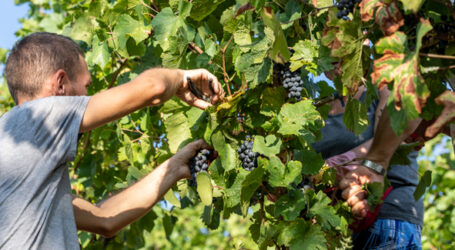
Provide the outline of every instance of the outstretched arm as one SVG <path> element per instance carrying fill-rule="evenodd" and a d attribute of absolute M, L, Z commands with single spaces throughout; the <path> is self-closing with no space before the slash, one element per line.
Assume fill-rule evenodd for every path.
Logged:
<path fill-rule="evenodd" d="M 80 132 L 85 132 L 93 129 L 120 118 L 130 113 L 147 106 L 154 105 L 158 105 L 164 103 L 175 95 L 190 105 L 203 109 L 223 98 L 224 92 L 216 77 L 204 69 L 190 70 L 186 70 L 159 68 L 153 68 L 142 73 L 136 78 L 129 82 L 111 89 L 98 93 L 91 97 L 87 106 L 80 128 Z M 198 98 L 190 92 L 188 77 L 205 95 L 211 97 L 210 103 Z"/>
<path fill-rule="evenodd" d="M 203 140 L 198 140 L 187 145 L 171 158 L 160 165 L 156 169 L 139 181 L 121 192 L 95 205 L 79 197 L 73 197 L 73 205 L 76 224 L 78 229 L 102 235 L 106 237 L 111 237 L 124 227 L 140 218 L 148 212 L 165 194 L 179 179 L 191 177 L 188 165 L 189 160 L 195 155 L 198 149 L 209 147 Z"/>
<path fill-rule="evenodd" d="M 399 146 L 417 127 L 422 122 L 420 118 L 409 122 L 408 126 L 404 132 L 399 136 L 395 134 L 390 124 L 391 122 L 386 110 L 382 114 L 378 124 L 378 129 L 376 130 L 372 145 L 368 153 L 364 158 L 382 165 L 386 170 L 394 153 Z M 368 194 L 366 192 L 363 188 L 364 184 L 376 182 L 384 184 L 384 177 L 370 169 L 363 166 L 358 166 L 355 170 L 347 172 L 343 177 L 339 185 L 342 190 L 342 197 L 347 200 L 352 209 L 352 213 L 356 216 L 361 218 L 365 217 L 369 208 L 366 198 Z"/>

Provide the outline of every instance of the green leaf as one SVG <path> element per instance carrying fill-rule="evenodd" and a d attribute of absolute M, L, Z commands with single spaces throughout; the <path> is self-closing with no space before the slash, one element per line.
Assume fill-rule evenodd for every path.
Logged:
<path fill-rule="evenodd" d="M 170 42 L 169 40 L 172 36 L 176 34 L 178 29 L 182 26 L 182 22 L 180 18 L 174 15 L 171 8 L 164 8 L 153 18 L 152 23 L 155 38 L 161 44 L 159 44 L 164 51 L 168 50 L 170 46 Z"/>
<path fill-rule="evenodd" d="M 286 92 L 284 88 L 264 88 L 261 94 L 261 114 L 268 116 L 276 116 L 279 112 L 282 106 L 285 102 L 286 94 Z"/>
<path fill-rule="evenodd" d="M 271 156 L 269 161 L 267 165 L 265 165 L 265 169 L 267 173 L 268 179 L 268 183 L 273 187 L 285 187 L 287 186 L 285 182 L 284 183 L 285 175 L 285 167 L 279 158 L 275 156 Z"/>
<path fill-rule="evenodd" d="M 292 183 L 296 184 L 300 183 L 302 175 L 302 163 L 298 161 L 288 161 L 286 164 L 285 178 L 284 181 L 286 184 L 290 184 Z"/>
<path fill-rule="evenodd" d="M 295 46 L 294 44 L 293 50 L 295 51 L 290 60 L 291 63 L 290 68 L 291 71 L 294 71 L 304 66 L 307 66 L 307 70 L 315 69 L 316 67 L 315 60 L 318 56 L 318 48 L 309 40 L 300 40 Z M 317 74 L 314 70 L 312 73 Z"/>
<path fill-rule="evenodd" d="M 197 183 L 197 191 L 200 197 L 203 204 L 207 206 L 211 205 L 212 204 L 213 196 L 213 187 L 212 185 L 210 176 L 205 172 L 199 172 L 196 179 Z"/>
<path fill-rule="evenodd" d="M 390 161 L 389 165 L 409 165 L 410 163 L 408 156 L 412 151 L 414 151 L 416 146 L 420 145 L 420 143 L 406 143 L 408 144 L 403 144 L 399 146 L 393 155 Z"/>
<path fill-rule="evenodd" d="M 168 139 L 169 147 L 171 153 L 175 153 L 182 147 L 192 139 L 190 128 L 186 116 L 181 112 L 170 115 L 164 119 L 164 123 L 166 128 L 166 135 Z"/>
<path fill-rule="evenodd" d="M 241 194 L 241 202 L 242 212 L 245 216 L 246 215 L 250 204 L 250 200 L 253 195 L 258 188 L 259 188 L 262 183 L 262 179 L 264 174 L 264 169 L 262 168 L 257 168 L 252 171 L 248 173 L 242 183 Z"/>
<path fill-rule="evenodd" d="M 240 203 L 241 193 L 241 189 L 243 181 L 245 178 L 245 173 L 240 172 L 240 173 L 234 175 L 234 180 L 230 181 L 232 183 L 228 183 L 226 184 L 225 193 L 225 198 L 226 206 L 230 208 L 232 208 Z"/>
<path fill-rule="evenodd" d="M 311 223 L 299 218 L 292 222 L 280 231 L 280 234 L 278 238 L 278 244 L 285 245 L 289 246 L 291 250 L 312 249 L 327 249 L 326 240 L 320 226 L 316 224 Z"/>
<path fill-rule="evenodd" d="M 265 138 L 261 136 L 255 136 L 254 139 L 253 151 L 269 157 L 271 157 L 279 153 L 281 149 L 282 143 L 280 139 L 274 135 L 269 135 Z"/>
<path fill-rule="evenodd" d="M 181 208 L 181 204 L 180 200 L 176 197 L 174 191 L 171 189 L 165 194 L 164 199 L 169 202 L 173 205 L 179 208 Z"/>
<path fill-rule="evenodd" d="M 119 18 L 115 26 L 114 31 L 117 34 L 119 43 L 119 48 L 122 49 L 126 47 L 126 42 L 129 37 L 133 38 L 137 44 L 145 40 L 148 36 L 148 32 L 150 31 L 151 27 L 145 26 L 143 22 L 135 20 L 131 16 L 126 14 L 122 14 Z"/>
<path fill-rule="evenodd" d="M 71 33 L 71 37 L 76 40 L 80 40 L 85 42 L 89 45 L 90 45 L 92 41 L 92 37 L 93 27 L 90 17 L 87 15 L 81 15 L 75 22 L 72 26 Z"/>
<path fill-rule="evenodd" d="M 137 180 L 141 179 L 143 177 L 143 173 L 137 168 L 133 166 L 129 166 L 128 169 L 128 174 L 130 175 Z"/>
<path fill-rule="evenodd" d="M 106 42 L 100 42 L 98 36 L 94 36 L 92 44 L 92 50 L 89 58 L 88 59 L 89 64 L 92 66 L 97 65 L 102 69 L 104 69 L 104 68 L 110 60 L 111 58 L 110 52 Z"/>
<path fill-rule="evenodd" d="M 163 222 L 163 226 L 165 230 L 166 236 L 168 239 L 172 233 L 173 229 L 174 229 L 175 223 L 177 220 L 177 218 L 171 215 L 168 215 L 166 212 L 162 220 Z"/>
<path fill-rule="evenodd" d="M 286 38 L 279 22 L 274 13 L 272 9 L 266 6 L 261 12 L 261 16 L 265 25 L 272 29 L 274 33 L 275 39 L 270 55 L 272 59 L 276 62 L 280 63 L 284 63 L 288 61 L 290 57 L 290 53 L 288 49 Z"/>
<path fill-rule="evenodd" d="M 305 207 L 306 202 L 304 194 L 298 190 L 290 190 L 288 193 L 280 197 L 275 204 L 275 217 L 277 218 L 281 215 L 285 221 L 292 221 L 296 219 L 300 215 L 301 209 L 302 211 Z"/>
<path fill-rule="evenodd" d="M 343 121 L 347 128 L 353 132 L 356 136 L 360 135 L 368 126 L 369 122 L 367 113 L 367 109 L 366 105 L 362 103 L 358 100 L 354 98 L 350 98 L 346 106 L 345 112 L 343 116 Z"/>
<path fill-rule="evenodd" d="M 222 4 L 225 0 L 198 0 L 192 2 L 193 6 L 190 17 L 195 20 L 197 21 L 201 21 L 202 20 L 206 17 L 210 15 L 213 11 L 215 11 L 218 6 L 218 5 Z"/>
<path fill-rule="evenodd" d="M 280 124 L 280 128 L 278 132 L 283 135 L 294 135 L 305 136 L 308 130 L 315 130 L 322 127 L 323 122 L 321 117 L 319 113 L 312 104 L 312 100 L 307 100 L 292 104 L 284 104 L 278 116 L 278 120 Z"/>
<path fill-rule="evenodd" d="M 228 170 L 234 169 L 237 163 L 237 154 L 235 150 L 233 149 L 231 145 L 226 143 L 225 138 L 222 132 L 222 131 L 219 130 L 212 134 L 211 139 L 212 144 L 214 148 L 218 153 L 221 160 L 221 163 L 225 171 L 230 171 Z"/>
<path fill-rule="evenodd" d="M 403 4 L 405 11 L 409 12 L 413 11 L 411 12 L 417 13 L 421 7 L 425 0 L 400 0 Z"/>
<path fill-rule="evenodd" d="M 302 162 L 303 166 L 302 168 L 302 172 L 307 175 L 313 175 L 318 173 L 325 163 L 325 162 L 321 155 L 317 153 L 313 150 L 307 149 L 303 149 L 305 150 L 295 150 L 295 159 Z"/>
<path fill-rule="evenodd" d="M 425 192 L 426 188 L 430 186 L 432 181 L 432 172 L 431 170 L 427 170 L 421 178 L 414 192 L 414 197 L 416 202 L 422 197 Z"/>
<path fill-rule="evenodd" d="M 316 203 L 313 204 L 309 210 L 311 214 L 315 215 L 322 228 L 325 230 L 329 230 L 330 228 L 334 228 L 340 225 L 340 218 L 336 213 L 334 207 L 330 205 L 331 201 L 331 200 L 324 192 L 320 191 L 319 191 L 316 196 Z"/>

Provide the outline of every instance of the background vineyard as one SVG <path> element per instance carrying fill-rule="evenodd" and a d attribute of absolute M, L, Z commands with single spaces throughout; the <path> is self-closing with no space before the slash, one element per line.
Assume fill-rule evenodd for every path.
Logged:
<path fill-rule="evenodd" d="M 316 108 L 313 102 L 336 92 L 351 96 L 360 84 L 367 87 L 366 104 L 350 99 L 347 104 L 344 122 L 354 133 L 359 133 L 367 126 L 366 107 L 377 94 L 378 86 L 387 84 L 392 92 L 387 108 L 392 117 L 394 131 L 401 132 L 408 121 L 418 116 L 430 120 L 443 110 L 433 100 L 448 88 L 448 80 L 453 79 L 455 60 L 424 56 L 429 54 L 455 56 L 455 9 L 453 1 L 427 0 L 364 0 L 346 20 L 336 18 L 338 10 L 332 0 L 278 0 L 274 1 L 216 0 L 172 1 L 110 0 L 87 1 L 37 0 L 16 0 L 16 4 L 27 4 L 31 9 L 17 33 L 18 38 L 36 31 L 54 32 L 69 36 L 78 42 L 85 52 L 93 83 L 88 90 L 90 94 L 127 82 L 148 68 L 160 66 L 189 69 L 202 67 L 211 70 L 222 82 L 228 97 L 224 103 L 205 111 L 187 106 L 175 98 L 160 107 L 149 107 L 84 135 L 80 141 L 77 159 L 70 166 L 73 192 L 95 203 L 126 187 L 149 172 L 194 138 L 205 138 L 218 152 L 220 157 L 210 165 L 209 175 L 204 175 L 200 192 L 181 181 L 166 196 L 164 200 L 143 218 L 129 226 L 110 240 L 80 231 L 79 238 L 83 248 L 132 249 L 144 248 L 169 249 L 213 249 L 240 248 L 249 249 L 284 246 L 292 248 L 323 249 L 344 248 L 350 246 L 348 224 L 352 219 L 345 203 L 322 192 L 333 185 L 333 173 L 310 146 L 318 137 L 328 111 L 327 105 Z M 455 225 L 455 155 L 447 138 L 439 136 L 425 146 L 419 159 L 421 176 L 427 170 L 432 170 L 432 183 L 425 196 L 426 213 L 423 239 L 425 248 L 454 249 Z M 290 62 L 291 71 L 300 70 L 303 83 L 302 101 L 289 100 L 273 65 Z M 247 171 L 242 168 L 236 151 L 247 135 L 253 136 L 255 141 L 254 151 L 260 153 L 257 170 Z M 0 115 L 14 106 L 3 83 L 0 87 Z M 322 76 L 325 71 L 333 70 L 335 65 L 342 73 L 332 82 Z M 312 178 L 311 189 L 304 190 L 296 186 L 305 178 Z M 415 90 L 405 91 L 410 86 L 400 84 L 403 77 Z M 0 57 L 4 63 L 7 50 L 0 50 Z M 392 65 L 394 70 L 375 70 Z"/>

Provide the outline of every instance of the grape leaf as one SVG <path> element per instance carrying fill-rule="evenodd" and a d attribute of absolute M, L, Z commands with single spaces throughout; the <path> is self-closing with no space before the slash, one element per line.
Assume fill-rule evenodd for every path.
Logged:
<path fill-rule="evenodd" d="M 252 171 L 248 173 L 242 183 L 241 194 L 241 204 L 242 212 L 245 216 L 247 214 L 250 203 L 250 200 L 253 195 L 262 183 L 262 179 L 264 174 L 264 169 L 262 168 L 257 168 Z"/>
<path fill-rule="evenodd" d="M 290 190 L 288 193 L 282 196 L 276 201 L 275 206 L 275 218 L 282 216 L 285 221 L 292 221 L 296 219 L 300 214 L 301 210 L 305 209 L 305 202 L 306 202 L 304 194 L 300 191 Z"/>
<path fill-rule="evenodd" d="M 287 104 L 283 105 L 281 110 L 278 116 L 278 120 L 280 124 L 280 128 L 278 132 L 283 135 L 294 135 L 305 136 L 305 133 L 312 130 L 316 130 L 322 126 L 323 122 L 321 117 L 319 113 L 312 104 L 312 100 L 306 100 L 293 104 Z"/>
<path fill-rule="evenodd" d="M 188 119 L 186 117 L 183 112 L 179 112 L 164 118 L 164 122 L 166 129 L 166 135 L 168 139 L 169 148 L 172 153 L 176 153 L 178 150 L 192 139 L 190 128 L 188 123 Z"/>
<path fill-rule="evenodd" d="M 271 7 L 265 7 L 261 12 L 261 16 L 264 22 L 264 24 L 273 30 L 275 38 L 270 56 L 275 62 L 282 63 L 288 61 L 290 57 L 290 53 L 288 49 L 287 42 L 280 24 L 273 11 Z"/>
<path fill-rule="evenodd" d="M 285 176 L 285 167 L 279 158 L 275 156 L 271 156 L 268 162 L 264 167 L 267 173 L 268 181 L 269 184 L 273 187 L 285 187 L 287 186 L 284 181 Z"/>
<path fill-rule="evenodd" d="M 358 100 L 354 98 L 350 98 L 346 106 L 345 112 L 343 116 L 343 121 L 347 128 L 353 132 L 356 136 L 360 135 L 368 126 L 369 122 L 368 118 L 366 105 L 362 103 Z"/>
<path fill-rule="evenodd" d="M 267 137 L 257 136 L 254 137 L 254 140 L 253 151 L 269 157 L 271 157 L 279 153 L 282 145 L 281 139 L 274 135 L 268 135 Z"/>
<path fill-rule="evenodd" d="M 93 28 L 92 22 L 89 16 L 87 15 L 81 15 L 75 22 L 72 27 L 71 32 L 71 37 L 76 40 L 80 40 L 85 42 L 89 45 L 91 45 Z"/>
<path fill-rule="evenodd" d="M 420 199 L 425 192 L 426 188 L 430 186 L 432 181 L 432 171 L 429 170 L 428 169 L 420 179 L 418 184 L 414 192 L 414 197 L 416 202 Z"/>
<path fill-rule="evenodd" d="M 384 52 L 384 56 L 374 61 L 373 71 L 371 75 L 373 83 L 380 85 L 379 88 L 383 85 L 394 82 L 393 89 L 388 101 L 387 107 L 388 113 L 391 118 L 391 125 L 396 134 L 400 134 L 406 128 L 408 121 L 417 118 L 429 95 L 429 91 L 419 70 L 419 57 L 418 53 L 421 47 L 422 39 L 425 34 L 432 29 L 430 22 L 422 19 L 417 28 L 416 48 L 414 52 L 406 51 L 406 34 L 397 31 L 394 35 L 380 39 L 377 43 L 377 48 L 378 53 Z"/>
<path fill-rule="evenodd" d="M 125 48 L 128 37 L 132 37 L 136 42 L 137 44 L 143 41 L 148 37 L 148 33 L 151 29 L 151 27 L 146 26 L 143 22 L 133 19 L 130 15 L 124 14 L 119 17 L 116 25 L 114 31 L 118 37 L 119 45 L 120 49 Z"/>
<path fill-rule="evenodd" d="M 171 189 L 164 195 L 164 199 L 173 205 L 179 208 L 181 208 L 181 204 L 179 199 L 175 196 L 174 191 Z"/>
<path fill-rule="evenodd" d="M 403 4 L 404 9 L 408 12 L 412 12 L 417 13 L 421 7 L 425 0 L 400 0 Z"/>
<path fill-rule="evenodd" d="M 212 185 L 210 176 L 205 172 L 198 172 L 196 180 L 198 185 L 197 186 L 197 191 L 200 197 L 203 204 L 207 206 L 211 205 L 212 204 L 213 196 L 213 187 Z"/>
<path fill-rule="evenodd" d="M 311 214 L 315 215 L 323 230 L 328 230 L 333 227 L 334 228 L 340 225 L 340 218 L 336 213 L 334 208 L 330 205 L 331 201 L 331 200 L 326 194 L 321 191 L 319 191 L 316 196 L 317 201 L 313 204 L 309 210 Z"/>
<path fill-rule="evenodd" d="M 278 244 L 284 244 L 290 247 L 291 250 L 310 249 L 327 249 L 326 240 L 320 226 L 316 224 L 312 224 L 301 219 L 297 219 L 290 223 L 284 229 L 280 231 L 280 234 L 278 238 Z"/>

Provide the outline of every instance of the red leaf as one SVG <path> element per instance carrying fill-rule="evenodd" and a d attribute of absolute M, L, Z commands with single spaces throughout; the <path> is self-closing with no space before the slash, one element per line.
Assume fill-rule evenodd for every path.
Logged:
<path fill-rule="evenodd" d="M 393 2 L 389 5 L 383 5 L 379 6 L 376 12 L 376 17 L 375 22 L 378 24 L 385 35 L 391 35 L 397 31 L 400 27 L 404 25 L 404 19 L 398 7 L 395 2 Z"/>

